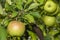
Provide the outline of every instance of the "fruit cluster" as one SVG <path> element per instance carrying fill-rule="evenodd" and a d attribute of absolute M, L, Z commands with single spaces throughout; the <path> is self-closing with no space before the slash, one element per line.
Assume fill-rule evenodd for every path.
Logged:
<path fill-rule="evenodd" d="M 60 40 L 60 0 L 1 0 L 0 3 L 0 40 Z"/>

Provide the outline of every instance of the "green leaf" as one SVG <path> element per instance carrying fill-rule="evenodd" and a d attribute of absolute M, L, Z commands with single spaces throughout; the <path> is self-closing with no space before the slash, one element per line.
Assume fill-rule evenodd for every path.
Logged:
<path fill-rule="evenodd" d="M 52 40 L 50 36 L 48 35 L 44 37 L 44 40 Z"/>
<path fill-rule="evenodd" d="M 53 40 L 59 40 L 60 38 L 57 37 Z"/>
<path fill-rule="evenodd" d="M 1 16 L 3 13 L 3 9 L 0 3 L 0 12 Z"/>
<path fill-rule="evenodd" d="M 60 17 L 60 13 L 58 13 L 57 16 Z"/>
<path fill-rule="evenodd" d="M 54 29 L 50 30 L 49 34 L 50 36 L 54 36 L 56 34 L 60 32 L 57 30 L 52 30 Z"/>
<path fill-rule="evenodd" d="M 33 1 L 31 0 L 27 0 L 26 4 L 25 4 L 24 8 Z"/>
<path fill-rule="evenodd" d="M 12 1 L 10 0 L 6 0 L 6 4 L 7 3 L 10 5 L 12 5 Z"/>
<path fill-rule="evenodd" d="M 5 10 L 8 11 L 12 11 L 13 9 L 11 6 L 6 3 L 5 4 Z"/>
<path fill-rule="evenodd" d="M 5 20 L 4 23 L 5 26 L 7 26 L 10 20 Z"/>
<path fill-rule="evenodd" d="M 29 14 L 28 14 L 23 17 L 30 23 L 34 23 L 35 21 L 33 16 Z"/>
<path fill-rule="evenodd" d="M 23 0 L 24 3 L 28 2 L 26 1 L 28 0 Z"/>
<path fill-rule="evenodd" d="M 27 0 L 26 4 L 28 4 L 32 2 L 32 0 Z"/>
<path fill-rule="evenodd" d="M 39 4 L 37 3 L 33 3 L 29 6 L 28 10 L 29 10 L 33 9 L 39 6 Z"/>
<path fill-rule="evenodd" d="M 22 4 L 23 4 L 23 0 L 14 0 L 16 4 L 16 7 L 21 10 L 23 9 Z"/>
<path fill-rule="evenodd" d="M 59 23 L 60 23 L 60 16 L 57 16 L 57 18 L 56 22 Z"/>
<path fill-rule="evenodd" d="M 0 19 L 0 23 L 1 23 L 3 19 Z"/>
<path fill-rule="evenodd" d="M 60 34 L 59 34 L 53 39 L 55 40 L 59 40 L 60 38 Z"/>
<path fill-rule="evenodd" d="M 40 4 L 40 5 L 44 3 L 45 0 L 37 0 Z"/>
<path fill-rule="evenodd" d="M 40 30 L 41 28 L 42 31 L 44 36 L 48 35 L 46 33 L 46 29 L 45 31 L 44 25 L 39 24 L 38 26 Z"/>
<path fill-rule="evenodd" d="M 12 18 L 16 17 L 18 13 L 15 11 L 14 10 L 11 16 Z"/>
<path fill-rule="evenodd" d="M 36 18 L 40 18 L 42 16 L 37 12 L 30 12 L 30 14 L 34 16 Z"/>
<path fill-rule="evenodd" d="M 0 40 L 7 40 L 7 32 L 5 28 L 1 26 L 0 27 Z"/>
<path fill-rule="evenodd" d="M 31 40 L 39 40 L 36 38 L 38 38 L 36 34 L 31 31 L 27 30 L 30 37 L 31 36 L 32 37 Z"/>

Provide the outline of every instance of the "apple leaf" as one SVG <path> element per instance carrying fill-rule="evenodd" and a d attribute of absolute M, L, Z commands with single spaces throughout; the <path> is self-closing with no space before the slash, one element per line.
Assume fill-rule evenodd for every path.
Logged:
<path fill-rule="evenodd" d="M 33 16 L 29 14 L 28 14 L 23 17 L 30 23 L 34 23 L 35 21 Z"/>
<path fill-rule="evenodd" d="M 48 35 L 44 37 L 44 40 L 52 40 L 50 36 Z"/>
<path fill-rule="evenodd" d="M 16 17 L 18 13 L 14 11 L 13 12 L 11 16 L 12 18 Z"/>
<path fill-rule="evenodd" d="M 10 0 L 6 0 L 6 4 L 7 3 L 10 5 L 12 5 L 12 1 Z"/>
<path fill-rule="evenodd" d="M 22 8 L 23 0 L 14 0 L 16 4 L 16 7 L 21 10 L 22 10 L 23 6 Z"/>
<path fill-rule="evenodd" d="M 7 40 L 7 32 L 5 28 L 1 26 L 0 27 L 0 40 Z"/>
<path fill-rule="evenodd" d="M 1 16 L 3 13 L 3 9 L 0 3 L 0 12 Z"/>
<path fill-rule="evenodd" d="M 31 0 L 27 0 L 26 4 L 25 4 L 24 8 L 33 1 Z"/>
<path fill-rule="evenodd" d="M 45 0 L 36 0 L 41 4 L 43 4 Z"/>
<path fill-rule="evenodd" d="M 37 35 L 31 31 L 27 30 L 29 35 L 31 36 L 31 40 L 38 40 L 37 37 Z"/>
<path fill-rule="evenodd" d="M 30 12 L 30 14 L 34 16 L 36 18 L 40 18 L 42 16 L 38 13 L 40 12 Z"/>
<path fill-rule="evenodd" d="M 29 10 L 33 9 L 39 6 L 39 4 L 37 3 L 33 3 L 29 6 L 28 10 Z"/>
<path fill-rule="evenodd" d="M 59 23 L 60 23 L 60 16 L 57 16 L 57 18 L 56 22 Z"/>

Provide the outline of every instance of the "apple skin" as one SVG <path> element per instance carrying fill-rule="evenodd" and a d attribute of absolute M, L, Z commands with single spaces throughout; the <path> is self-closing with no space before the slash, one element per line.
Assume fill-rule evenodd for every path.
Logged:
<path fill-rule="evenodd" d="M 47 1 L 44 6 L 44 10 L 48 12 L 54 12 L 57 8 L 57 4 L 52 1 Z"/>
<path fill-rule="evenodd" d="M 7 29 L 7 33 L 8 31 L 9 35 L 14 36 L 22 36 L 24 34 L 25 30 L 25 25 L 21 22 L 15 21 L 11 21 L 8 26 Z"/>
<path fill-rule="evenodd" d="M 54 17 L 48 16 L 44 16 L 43 20 L 46 26 L 53 26 L 56 22 L 56 18 Z"/>

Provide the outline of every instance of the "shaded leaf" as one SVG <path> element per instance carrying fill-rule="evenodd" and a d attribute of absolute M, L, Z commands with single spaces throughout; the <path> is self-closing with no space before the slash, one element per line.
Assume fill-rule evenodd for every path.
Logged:
<path fill-rule="evenodd" d="M 44 40 L 52 40 L 50 36 L 48 35 L 46 36 L 45 36 Z"/>

